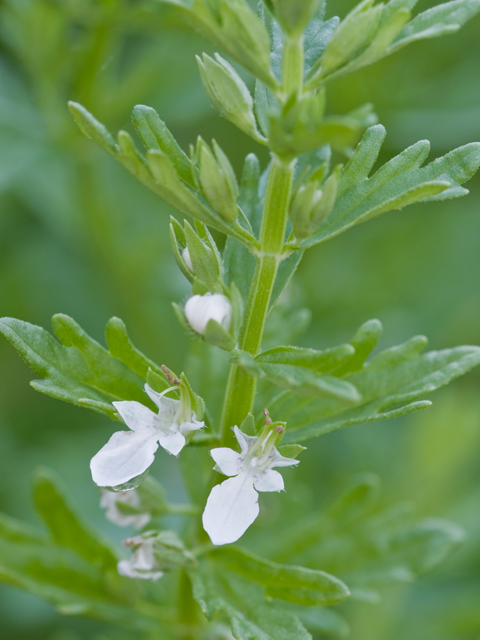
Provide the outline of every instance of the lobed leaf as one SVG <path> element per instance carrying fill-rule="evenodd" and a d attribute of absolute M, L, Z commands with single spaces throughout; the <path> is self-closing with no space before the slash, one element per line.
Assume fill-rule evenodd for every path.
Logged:
<path fill-rule="evenodd" d="M 339 580 L 333 576 L 321 571 L 295 566 L 283 565 L 261 558 L 242 549 L 231 547 L 222 549 L 216 549 L 213 557 L 220 564 L 246 578 L 254 581 L 266 587 L 268 596 L 299 604 L 308 605 L 323 606 L 337 603 L 347 598 L 349 594 L 347 587 Z"/>
<path fill-rule="evenodd" d="M 351 383 L 358 391 L 362 399 L 356 406 L 348 409 L 338 400 L 331 398 L 302 398 L 289 392 L 281 393 L 271 404 L 271 410 L 288 422 L 289 428 L 284 438 L 284 442 L 298 442 L 327 433 L 333 430 L 356 424 L 388 418 L 393 418 L 430 406 L 431 402 L 418 400 L 423 396 L 446 384 L 480 364 L 480 348 L 475 346 L 460 347 L 420 354 L 425 345 L 424 337 L 416 338 L 402 346 L 382 353 L 372 360 L 372 365 L 367 364 L 359 371 L 347 374 L 343 380 Z"/>
<path fill-rule="evenodd" d="M 73 319 L 58 313 L 52 320 L 55 333 L 60 342 L 42 328 L 13 318 L 4 318 L 0 320 L 0 330 L 17 350 L 19 354 L 35 373 L 41 375 L 44 379 L 31 381 L 33 388 L 52 397 L 81 406 L 87 407 L 115 418 L 115 409 L 111 403 L 115 400 L 135 400 L 148 405 L 148 400 L 143 389 L 145 381 L 145 367 L 150 361 L 133 346 L 128 337 L 123 323 L 117 319 L 112 319 L 107 333 L 118 358 L 87 335 Z M 156 371 L 160 371 L 159 366 L 152 363 Z"/>
<path fill-rule="evenodd" d="M 305 640 L 311 640 L 311 636 L 295 616 L 276 603 L 267 603 L 264 590 L 259 586 L 227 570 L 218 571 L 213 563 L 203 560 L 197 570 L 189 572 L 193 589 L 193 596 L 209 620 L 219 619 L 226 622 L 230 625 L 233 636 L 238 640 Z"/>
<path fill-rule="evenodd" d="M 344 169 L 340 179 L 337 201 L 331 214 L 312 237 L 301 242 L 300 247 L 306 248 L 325 241 L 343 232 L 354 225 L 364 222 L 390 210 L 400 209 L 419 200 L 423 202 L 459 197 L 469 192 L 460 186 L 472 177 L 480 165 L 480 143 L 471 143 L 455 150 L 423 167 L 421 167 L 428 154 L 430 147 L 428 141 L 421 141 L 408 148 L 380 168 L 369 179 L 368 174 L 375 161 L 383 141 L 384 129 L 378 126 L 368 130 Z"/>

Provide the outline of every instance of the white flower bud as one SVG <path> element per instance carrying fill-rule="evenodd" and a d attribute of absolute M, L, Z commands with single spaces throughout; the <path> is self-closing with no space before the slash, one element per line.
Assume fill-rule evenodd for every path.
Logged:
<path fill-rule="evenodd" d="M 208 294 L 202 295 L 195 295 L 188 300 L 185 306 L 185 315 L 190 326 L 199 334 L 204 335 L 207 325 L 210 320 L 214 320 L 227 331 L 229 330 L 232 317 L 232 309 L 231 304 L 228 298 L 222 294 Z"/>
<path fill-rule="evenodd" d="M 193 273 L 193 267 L 188 247 L 186 247 L 182 252 L 182 257 L 188 269 Z"/>

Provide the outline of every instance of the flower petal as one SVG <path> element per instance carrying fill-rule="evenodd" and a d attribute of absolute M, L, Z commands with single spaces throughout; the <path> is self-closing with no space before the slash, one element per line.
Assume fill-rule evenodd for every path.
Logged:
<path fill-rule="evenodd" d="M 191 422 L 184 422 L 180 424 L 179 429 L 181 433 L 186 433 L 203 428 L 205 425 L 204 421 L 201 422 L 194 420 Z"/>
<path fill-rule="evenodd" d="M 214 487 L 210 493 L 202 519 L 204 528 L 215 545 L 220 545 L 232 543 L 239 539 L 259 514 L 258 495 L 253 487 L 252 476 L 241 474 L 234 478 L 231 478 Z"/>
<path fill-rule="evenodd" d="M 176 431 L 177 432 L 172 432 L 162 433 L 158 435 L 158 439 L 161 446 L 172 455 L 178 455 L 185 445 L 185 438 L 180 432 Z"/>
<path fill-rule="evenodd" d="M 250 445 L 254 443 L 258 438 L 257 436 L 250 436 L 244 433 L 236 426 L 233 429 L 237 440 L 241 448 L 242 455 L 248 451 Z"/>
<path fill-rule="evenodd" d="M 120 560 L 117 565 L 117 570 L 120 575 L 131 578 L 141 579 L 145 579 L 155 581 L 163 576 L 163 572 L 150 570 L 151 571 L 139 571 L 132 565 L 130 561 L 126 560 Z"/>
<path fill-rule="evenodd" d="M 271 467 L 284 467 L 297 465 L 299 462 L 298 460 L 285 457 L 280 454 L 276 448 L 274 448 L 273 453 Z"/>
<path fill-rule="evenodd" d="M 209 452 L 223 475 L 234 476 L 239 474 L 242 469 L 242 462 L 240 454 L 229 448 L 215 448 Z"/>
<path fill-rule="evenodd" d="M 147 384 L 145 384 L 145 392 L 149 395 L 150 399 L 154 402 L 161 411 L 161 413 L 165 412 L 171 414 L 173 419 L 177 409 L 180 401 L 172 398 L 167 397 L 161 393 L 155 391 Z"/>
<path fill-rule="evenodd" d="M 149 426 L 153 426 L 156 414 L 143 404 L 135 401 L 121 401 L 112 403 L 128 427 L 134 431 L 138 431 L 146 428 Z"/>
<path fill-rule="evenodd" d="M 258 476 L 255 476 L 254 481 L 254 486 L 257 491 L 266 492 L 280 491 L 284 490 L 284 482 L 282 477 L 280 473 L 276 471 L 272 470 L 266 470 Z"/>
<path fill-rule="evenodd" d="M 122 431 L 114 433 L 108 442 L 92 459 L 90 465 L 93 480 L 99 487 L 112 487 L 120 485 L 142 474 L 153 462 L 155 453 L 158 447 L 158 435 L 154 429 L 144 429 L 140 431 Z"/>

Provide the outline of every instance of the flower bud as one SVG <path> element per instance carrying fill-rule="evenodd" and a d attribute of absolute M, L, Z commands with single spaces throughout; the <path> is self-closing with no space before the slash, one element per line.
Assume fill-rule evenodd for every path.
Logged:
<path fill-rule="evenodd" d="M 186 247 L 182 252 L 182 257 L 187 267 L 192 273 L 194 272 L 192 263 L 188 247 Z"/>
<path fill-rule="evenodd" d="M 238 196 L 238 184 L 232 167 L 227 157 L 216 142 L 213 140 L 213 145 L 214 153 L 210 148 L 200 137 L 197 146 L 198 177 L 203 194 L 210 205 L 221 217 L 230 222 L 234 222 L 237 218 L 238 214 L 238 208 L 237 204 Z"/>
<path fill-rule="evenodd" d="M 231 122 L 240 129 L 257 140 L 264 142 L 257 128 L 252 97 L 246 85 L 232 66 L 216 52 L 214 59 L 204 53 L 201 59 L 197 56 L 203 86 L 213 105 L 223 117 Z"/>
<path fill-rule="evenodd" d="M 204 335 L 207 325 L 210 320 L 216 321 L 221 327 L 227 331 L 229 330 L 232 318 L 232 309 L 231 304 L 228 298 L 222 294 L 212 294 L 208 293 L 202 296 L 200 295 L 195 295 L 188 300 L 185 306 L 185 315 L 190 326 L 199 334 Z"/>

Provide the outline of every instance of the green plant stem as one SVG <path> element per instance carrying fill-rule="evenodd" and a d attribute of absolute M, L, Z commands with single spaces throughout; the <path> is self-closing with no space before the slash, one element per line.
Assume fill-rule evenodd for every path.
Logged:
<path fill-rule="evenodd" d="M 303 34 L 296 36 L 290 36 L 285 33 L 284 40 L 284 45 L 282 65 L 282 78 L 283 92 L 287 98 L 294 93 L 301 95 L 303 88 L 304 64 L 304 41 Z"/>
<path fill-rule="evenodd" d="M 256 266 L 247 304 L 244 319 L 239 338 L 238 347 L 255 356 L 260 350 L 265 324 L 269 309 L 273 289 L 279 265 L 284 256 L 282 252 L 285 235 L 294 170 L 294 162 L 286 163 L 274 155 L 270 172 L 260 232 L 260 250 L 256 257 Z M 221 446 L 231 446 L 235 444 L 231 427 L 241 424 L 246 415 L 253 410 L 256 387 L 256 380 L 237 365 L 232 365 L 230 372 L 227 388 L 222 420 Z"/>

